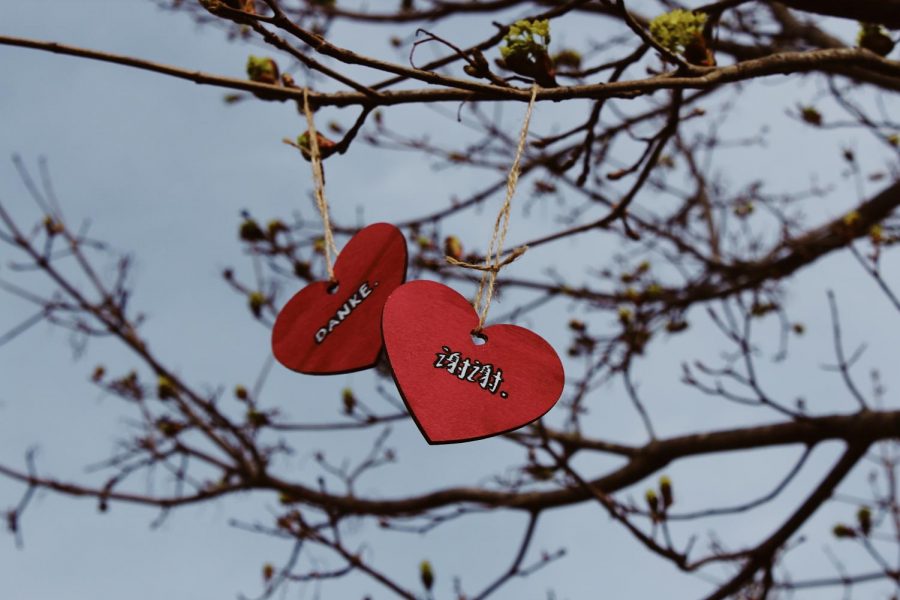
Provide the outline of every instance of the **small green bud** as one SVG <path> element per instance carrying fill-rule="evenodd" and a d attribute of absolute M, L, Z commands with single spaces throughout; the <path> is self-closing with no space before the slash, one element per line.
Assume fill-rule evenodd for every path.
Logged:
<path fill-rule="evenodd" d="M 444 241 L 444 252 L 446 256 L 449 256 L 457 260 L 461 259 L 463 255 L 463 247 L 461 242 L 458 237 L 450 235 L 446 237 Z"/>
<path fill-rule="evenodd" d="M 46 215 L 43 220 L 43 224 L 46 232 L 48 236 L 52 237 L 64 231 L 64 226 L 50 215 Z"/>
<path fill-rule="evenodd" d="M 856 211 L 851 211 L 845 215 L 842 219 L 843 224 L 849 227 L 854 226 L 861 218 L 860 214 Z"/>
<path fill-rule="evenodd" d="M 247 400 L 249 396 L 249 392 L 245 386 L 239 384 L 239 385 L 235 386 L 234 390 L 234 394 L 236 398 L 243 401 Z"/>
<path fill-rule="evenodd" d="M 658 159 L 656 164 L 660 167 L 670 169 L 674 169 L 676 165 L 675 160 L 671 155 L 667 154 L 662 154 Z"/>
<path fill-rule="evenodd" d="M 702 36 L 704 27 L 708 18 L 707 14 L 700 12 L 696 13 L 688 10 L 677 9 L 656 17 L 650 22 L 649 29 L 652 36 L 659 44 L 671 52 L 678 54 L 684 53 L 686 49 L 698 36 Z"/>
<path fill-rule="evenodd" d="M 520 55 L 525 56 L 541 52 L 545 53 L 550 41 L 550 24 L 548 19 L 531 21 L 525 20 L 516 21 L 509 29 L 503 40 L 504 45 L 500 47 L 501 56 L 505 59 L 509 59 L 512 55 Z"/>
<path fill-rule="evenodd" d="M 164 400 L 176 397 L 176 388 L 171 379 L 163 375 L 159 375 L 157 383 L 157 394 L 160 400 Z"/>
<path fill-rule="evenodd" d="M 837 524 L 833 527 L 832 531 L 834 536 L 840 539 L 850 539 L 856 537 L 856 533 L 853 529 L 846 525 L 842 524 Z"/>
<path fill-rule="evenodd" d="M 670 507 L 674 501 L 671 479 L 667 476 L 662 476 L 659 481 L 661 495 L 663 502 L 663 507 L 666 508 Z"/>
<path fill-rule="evenodd" d="M 262 310 L 266 302 L 265 296 L 260 291 L 254 291 L 248 295 L 248 305 L 253 315 L 258 318 L 261 316 Z"/>
<path fill-rule="evenodd" d="M 751 315 L 755 317 L 761 317 L 766 315 L 776 310 L 780 307 L 776 304 L 771 302 L 754 302 L 751 306 L 750 311 Z"/>
<path fill-rule="evenodd" d="M 821 126 L 823 121 L 822 115 L 818 110 L 811 106 L 801 107 L 801 117 L 804 122 L 814 126 Z"/>
<path fill-rule="evenodd" d="M 184 427 L 184 426 L 166 417 L 162 417 L 156 421 L 155 426 L 160 433 L 167 437 L 175 437 Z"/>
<path fill-rule="evenodd" d="M 648 489 L 645 494 L 645 499 L 651 514 L 655 516 L 660 513 L 660 508 L 659 499 L 654 489 Z"/>
<path fill-rule="evenodd" d="M 884 241 L 883 228 L 880 224 L 875 224 L 870 228 L 869 232 L 869 236 L 872 243 L 877 245 Z"/>
<path fill-rule="evenodd" d="M 94 370 L 91 377 L 92 382 L 97 383 L 101 382 L 105 376 L 106 370 L 103 365 L 98 365 Z"/>
<path fill-rule="evenodd" d="M 684 320 L 680 319 L 674 319 L 667 322 L 666 327 L 666 331 L 670 333 L 678 333 L 686 330 L 689 326 L 688 322 Z"/>
<path fill-rule="evenodd" d="M 267 224 L 267 228 L 269 237 L 274 238 L 278 233 L 287 231 L 288 227 L 281 220 L 277 219 L 273 219 Z"/>
<path fill-rule="evenodd" d="M 312 277 L 311 267 L 309 261 L 296 261 L 294 264 L 294 274 L 299 277 L 303 279 L 310 280 Z"/>
<path fill-rule="evenodd" d="M 344 414 L 349 415 L 353 413 L 357 403 L 355 396 L 351 388 L 347 387 L 342 390 L 342 396 L 343 410 Z"/>
<path fill-rule="evenodd" d="M 550 22 L 546 20 L 521 20 L 510 26 L 500 50 L 501 58 L 496 62 L 500 67 L 533 79 L 540 85 L 544 87 L 556 87 L 555 66 L 547 50 L 550 40 Z"/>
<path fill-rule="evenodd" d="M 268 57 L 258 57 L 251 55 L 248 59 L 246 66 L 247 75 L 250 80 L 261 83 L 272 84 L 278 83 L 279 79 L 279 69 L 276 62 L 272 59 Z"/>
<path fill-rule="evenodd" d="M 578 51 L 571 49 L 563 49 L 555 54 L 553 57 L 553 62 L 556 67 L 566 67 L 573 70 L 579 70 L 581 66 L 582 56 Z"/>
<path fill-rule="evenodd" d="M 870 534 L 872 526 L 872 514 L 871 509 L 867 506 L 861 506 L 857 513 L 857 519 L 860 530 L 864 536 L 868 536 Z"/>
<path fill-rule="evenodd" d="M 433 587 L 435 578 L 431 564 L 428 560 L 423 560 L 420 564 L 420 575 L 421 581 L 426 591 L 430 591 Z"/>
<path fill-rule="evenodd" d="M 433 247 L 432 240 L 428 237 L 424 235 L 419 235 L 416 240 L 416 242 L 420 249 L 426 250 Z"/>
<path fill-rule="evenodd" d="M 264 413 L 253 409 L 247 410 L 246 416 L 247 422 L 253 427 L 257 428 L 262 427 L 268 424 L 269 422 L 268 416 Z"/>
<path fill-rule="evenodd" d="M 334 150 L 337 145 L 337 143 L 321 134 L 318 130 L 316 133 L 316 140 L 319 150 L 320 156 L 324 158 L 328 157 Z M 309 130 L 296 137 L 296 145 L 301 150 L 301 154 L 309 161 L 311 158 L 311 151 Z"/>
<path fill-rule="evenodd" d="M 750 201 L 744 201 L 739 203 L 733 208 L 733 212 L 737 217 L 741 218 L 745 218 L 750 216 L 754 211 L 754 204 Z"/>
<path fill-rule="evenodd" d="M 256 221 L 250 218 L 246 218 L 242 223 L 239 230 L 239 236 L 241 240 L 249 242 L 255 242 L 263 240 L 266 238 L 264 231 L 260 228 Z"/>
<path fill-rule="evenodd" d="M 881 56 L 886 56 L 894 49 L 895 44 L 885 28 L 879 24 L 871 23 L 860 23 L 860 28 L 857 35 L 857 45 L 862 48 L 869 50 Z"/>
<path fill-rule="evenodd" d="M 556 184 L 549 180 L 539 179 L 534 182 L 534 195 L 544 195 L 556 193 L 558 188 L 557 188 Z"/>

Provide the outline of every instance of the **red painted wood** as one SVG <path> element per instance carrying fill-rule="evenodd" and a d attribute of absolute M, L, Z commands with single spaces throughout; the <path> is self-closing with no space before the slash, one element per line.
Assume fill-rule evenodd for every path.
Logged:
<path fill-rule="evenodd" d="M 377 223 L 364 228 L 352 237 L 340 253 L 334 266 L 336 289 L 327 281 L 313 282 L 294 295 L 280 311 L 272 330 L 272 349 L 277 360 L 288 369 L 307 374 L 335 374 L 356 371 L 375 366 L 383 345 L 381 330 L 381 313 L 388 296 L 405 281 L 407 266 L 407 246 L 403 235 L 395 226 L 385 223 Z"/>
<path fill-rule="evenodd" d="M 564 367 L 554 349 L 542 338 L 528 329 L 513 325 L 493 325 L 482 330 L 487 342 L 478 346 L 470 334 L 479 322 L 471 303 L 450 287 L 432 281 L 414 281 L 401 286 L 391 294 L 385 306 L 383 316 L 383 332 L 387 354 L 401 395 L 427 441 L 434 444 L 473 440 L 511 431 L 539 418 L 552 408 L 562 393 L 564 382 Z M 438 356 L 448 354 L 443 348 L 459 353 L 460 364 L 467 358 L 470 364 L 460 380 L 460 366 L 451 374 L 451 360 Z M 493 393 L 478 382 L 485 369 L 485 365 L 492 365 L 490 383 L 499 383 Z M 480 362 L 479 373 L 472 382 L 470 376 L 475 361 Z M 498 382 L 496 372 L 502 373 Z"/>

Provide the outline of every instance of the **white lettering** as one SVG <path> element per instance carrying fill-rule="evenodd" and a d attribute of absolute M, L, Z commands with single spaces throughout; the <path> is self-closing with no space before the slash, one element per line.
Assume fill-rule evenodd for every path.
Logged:
<path fill-rule="evenodd" d="M 348 316 L 349 316 L 352 310 L 348 303 L 346 303 L 340 307 L 336 315 L 338 320 L 342 321 Z"/>
<path fill-rule="evenodd" d="M 315 342 L 318 344 L 322 343 L 326 338 L 337 326 L 351 315 L 353 310 L 359 306 L 365 298 L 371 295 L 374 290 L 370 288 L 368 282 L 363 282 L 357 291 L 352 295 L 338 308 L 336 313 L 331 317 L 326 325 L 318 329 L 314 335 Z M 375 282 L 376 287 L 379 282 Z"/>
<path fill-rule="evenodd" d="M 457 369 L 460 358 L 459 352 L 454 352 L 449 355 L 447 362 L 448 364 L 447 369 L 450 374 L 455 374 Z"/>
<path fill-rule="evenodd" d="M 434 368 L 445 369 L 450 375 L 455 375 L 458 379 L 475 383 L 492 394 L 499 393 L 500 397 L 506 399 L 509 393 L 499 390 L 503 381 L 503 370 L 490 364 L 482 364 L 477 360 L 461 356 L 460 352 L 454 352 L 447 346 L 441 346 L 442 352 L 435 353 L 436 359 L 433 364 Z"/>
<path fill-rule="evenodd" d="M 480 384 L 483 389 L 488 389 L 490 383 L 490 379 L 492 372 L 492 365 L 487 364 L 482 366 L 481 371 Z"/>
<path fill-rule="evenodd" d="M 442 346 L 443 353 L 436 353 L 437 359 L 433 365 L 438 368 L 443 368 L 444 364 L 444 360 L 446 359 L 447 355 L 450 351 L 447 346 Z"/>
<path fill-rule="evenodd" d="M 465 358 L 462 363 L 459 370 L 458 375 L 459 379 L 465 379 L 467 372 L 471 366 L 471 362 L 469 358 Z"/>

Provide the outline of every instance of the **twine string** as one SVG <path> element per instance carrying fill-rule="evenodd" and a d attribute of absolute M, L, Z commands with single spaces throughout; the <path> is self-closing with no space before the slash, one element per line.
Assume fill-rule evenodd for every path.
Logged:
<path fill-rule="evenodd" d="M 499 272 L 499 270 L 516 260 L 528 250 L 528 246 L 524 245 L 519 247 L 514 248 L 510 253 L 503 261 L 496 265 L 490 264 L 470 263 L 459 260 L 451 256 L 445 256 L 445 261 L 452 265 L 474 270 L 485 272 Z"/>
<path fill-rule="evenodd" d="M 448 256 L 444 258 L 448 263 L 465 268 L 482 271 L 482 276 L 472 304 L 479 316 L 479 324 L 473 333 L 479 333 L 483 328 L 494 292 L 495 281 L 500 270 L 521 256 L 527 250 L 527 246 L 516 247 L 505 259 L 501 260 L 505 239 L 508 231 L 511 211 L 511 201 L 515 193 L 518 181 L 520 161 L 524 153 L 529 127 L 539 86 L 534 83 L 531 96 L 520 133 L 514 160 L 507 178 L 507 187 L 505 199 L 495 221 L 492 237 L 485 258 L 484 264 L 477 264 L 460 261 Z"/>
<path fill-rule="evenodd" d="M 314 184 L 314 193 L 316 204 L 322 218 L 324 231 L 324 250 L 326 271 L 330 282 L 334 282 L 335 278 L 333 267 L 333 255 L 337 254 L 329 213 L 329 207 L 324 191 L 324 177 L 320 151 L 313 117 L 308 98 L 308 87 L 303 89 L 303 105 L 308 127 L 309 148 L 310 160 Z"/>

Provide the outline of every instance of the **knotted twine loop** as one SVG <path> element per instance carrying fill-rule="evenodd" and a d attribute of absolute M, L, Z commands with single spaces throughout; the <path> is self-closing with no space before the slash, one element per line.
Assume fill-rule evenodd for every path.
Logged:
<path fill-rule="evenodd" d="M 303 94 L 303 106 L 308 126 L 308 130 L 310 161 L 313 175 L 315 200 L 323 222 L 324 230 L 324 249 L 326 268 L 329 281 L 334 282 L 335 278 L 333 267 L 333 254 L 337 254 L 329 213 L 329 207 L 324 192 L 324 176 L 319 146 L 313 117 L 308 98 L 308 88 L 304 87 Z"/>
<path fill-rule="evenodd" d="M 535 82 L 532 88 L 531 96 L 519 137 L 515 157 L 507 179 L 507 187 L 505 200 L 496 218 L 493 233 L 483 265 L 463 262 L 448 256 L 444 257 L 448 263 L 465 268 L 483 271 L 473 305 L 479 316 L 479 323 L 473 333 L 480 333 L 485 323 L 494 290 L 495 281 L 500 270 L 518 258 L 527 250 L 527 246 L 516 247 L 508 257 L 501 261 L 503 247 L 509 224 L 511 209 L 511 202 L 516 190 L 519 174 L 519 165 L 524 152 L 529 127 L 539 87 Z"/>

